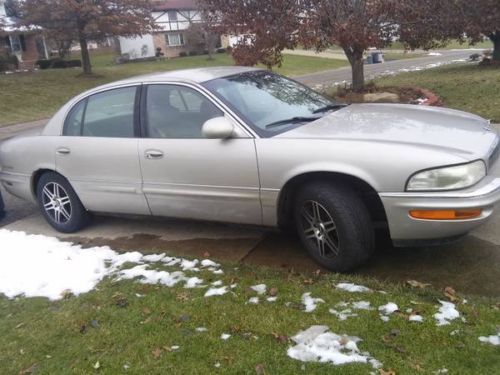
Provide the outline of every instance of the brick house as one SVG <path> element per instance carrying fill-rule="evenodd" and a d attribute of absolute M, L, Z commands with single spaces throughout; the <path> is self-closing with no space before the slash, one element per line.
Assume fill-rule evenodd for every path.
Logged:
<path fill-rule="evenodd" d="M 16 19 L 11 12 L 10 0 L 0 0 L 0 55 L 12 55 L 16 56 L 19 64 L 18 69 L 32 69 L 36 61 L 42 58 L 48 58 L 48 54 L 46 46 L 45 39 L 39 29 L 32 29 L 25 27 L 16 26 Z"/>
<path fill-rule="evenodd" d="M 193 23 L 197 23 L 202 22 L 201 13 L 197 8 L 196 0 L 162 0 L 155 2 L 152 14 L 159 28 L 154 33 L 135 38 L 126 38 L 122 37 L 118 38 L 121 53 L 129 55 L 131 59 L 151 57 L 155 56 L 156 48 L 160 48 L 166 58 L 178 57 L 181 52 L 189 52 L 185 43 L 184 32 Z"/>

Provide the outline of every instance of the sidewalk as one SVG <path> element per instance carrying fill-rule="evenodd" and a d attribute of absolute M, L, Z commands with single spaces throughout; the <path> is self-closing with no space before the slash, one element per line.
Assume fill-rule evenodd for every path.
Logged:
<path fill-rule="evenodd" d="M 285 50 L 284 49 L 283 54 L 303 56 L 313 57 L 317 57 L 331 59 L 343 60 L 347 61 L 347 58 L 344 52 L 340 51 L 336 52 L 337 51 L 329 51 L 317 52 L 310 50 L 306 50 L 296 49 L 294 50 Z"/>

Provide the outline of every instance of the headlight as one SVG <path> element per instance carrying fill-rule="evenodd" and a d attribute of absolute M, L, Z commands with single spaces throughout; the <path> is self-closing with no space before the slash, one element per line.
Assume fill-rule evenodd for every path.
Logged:
<path fill-rule="evenodd" d="M 486 168 L 485 164 L 481 159 L 472 163 L 428 170 L 416 173 L 408 181 L 406 189 L 408 191 L 429 191 L 452 190 L 463 189 L 474 185 L 486 176 Z"/>

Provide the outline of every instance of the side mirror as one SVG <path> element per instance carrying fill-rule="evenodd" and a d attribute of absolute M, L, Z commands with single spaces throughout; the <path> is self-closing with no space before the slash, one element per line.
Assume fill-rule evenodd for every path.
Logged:
<path fill-rule="evenodd" d="M 225 117 L 216 117 L 205 122 L 202 128 L 202 133 L 205 138 L 212 139 L 226 139 L 232 137 L 234 132 L 234 125 Z"/>

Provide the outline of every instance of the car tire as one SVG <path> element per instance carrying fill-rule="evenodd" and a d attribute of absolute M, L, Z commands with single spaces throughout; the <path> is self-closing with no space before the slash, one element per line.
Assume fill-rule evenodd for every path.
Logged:
<path fill-rule="evenodd" d="M 78 231 L 85 227 L 90 221 L 90 214 L 85 208 L 74 190 L 68 181 L 62 176 L 53 172 L 49 172 L 42 175 L 37 184 L 37 198 L 40 209 L 47 222 L 56 230 L 63 233 L 73 233 Z"/>
<path fill-rule="evenodd" d="M 345 185 L 336 184 L 325 182 L 318 182 L 306 186 L 299 191 L 294 202 L 294 220 L 297 228 L 297 232 L 304 246 L 316 262 L 328 269 L 337 272 L 345 272 L 353 269 L 369 259 L 374 251 L 374 228 L 368 211 L 362 200 L 352 189 Z"/>

